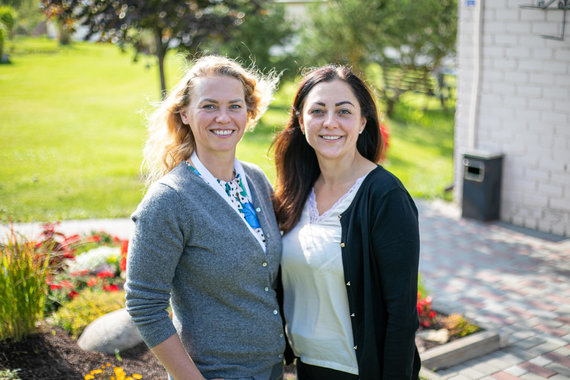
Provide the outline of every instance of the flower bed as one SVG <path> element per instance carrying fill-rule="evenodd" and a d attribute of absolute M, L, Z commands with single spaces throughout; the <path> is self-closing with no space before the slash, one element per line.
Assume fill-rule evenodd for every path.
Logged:
<path fill-rule="evenodd" d="M 61 341 L 61 334 L 68 334 L 70 343 L 66 345 L 45 343 L 47 350 L 53 354 L 64 348 L 74 353 L 74 357 L 96 357 L 91 361 L 84 361 L 81 374 L 84 378 L 95 379 L 111 377 L 129 379 L 151 376 L 158 378 L 166 373 L 158 361 L 144 345 L 137 348 L 138 355 L 144 353 L 145 361 L 138 366 L 131 361 L 129 371 L 133 374 L 129 376 L 121 366 L 120 356 L 98 356 L 93 353 L 82 352 L 75 340 L 88 324 L 100 316 L 124 306 L 123 293 L 128 245 L 128 241 L 117 238 L 105 232 L 93 232 L 86 236 L 75 235 L 67 236 L 57 231 L 57 224 L 45 224 L 39 240 L 25 245 L 39 251 L 49 251 L 49 270 L 45 280 L 46 299 L 44 305 L 45 318 L 43 321 L 44 329 L 29 339 L 30 344 L 36 357 L 42 347 L 36 343 L 38 339 L 46 342 Z M 417 302 L 417 308 L 421 326 L 416 341 L 422 355 L 472 334 L 480 329 L 456 314 L 445 315 L 432 309 L 432 300 L 425 290 L 420 281 Z M 13 353 L 18 344 L 27 346 L 26 342 L 8 341 L 0 342 L 0 370 L 14 370 L 13 363 L 27 363 L 21 375 L 34 379 L 34 369 L 29 367 L 36 361 L 12 355 L 2 355 L 2 350 Z M 57 326 L 64 329 L 66 333 L 51 334 Z M 44 368 L 45 362 L 39 364 Z M 287 373 L 289 379 L 293 374 Z M 69 363 L 63 363 L 64 368 Z M 18 349 L 20 353 L 26 351 Z"/>

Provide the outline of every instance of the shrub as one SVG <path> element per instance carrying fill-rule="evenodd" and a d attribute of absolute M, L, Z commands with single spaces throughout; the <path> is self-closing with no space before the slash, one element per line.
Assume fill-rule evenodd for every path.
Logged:
<path fill-rule="evenodd" d="M 0 380 L 21 380 L 21 379 L 18 374 L 18 372 L 22 370 L 20 369 L 11 370 L 9 369 L 3 369 L 5 370 L 0 370 Z"/>
<path fill-rule="evenodd" d="M 443 318 L 440 322 L 443 327 L 449 330 L 451 336 L 463 337 L 478 331 L 481 329 L 479 327 L 470 323 L 462 316 L 458 314 L 451 314 Z"/>
<path fill-rule="evenodd" d="M 121 247 L 100 246 L 102 247 L 95 248 L 76 256 L 74 259 L 66 260 L 67 266 L 67 271 L 71 273 L 80 272 L 85 270 L 92 271 L 106 264 L 117 266 L 117 268 L 113 268 L 116 272 L 121 256 Z"/>
<path fill-rule="evenodd" d="M 0 6 L 0 23 L 4 25 L 8 32 L 11 33 L 15 25 L 16 16 L 16 12 L 13 7 L 7 6 Z"/>
<path fill-rule="evenodd" d="M 37 246 L 29 242 L 25 238 L 17 236 L 12 226 L 8 235 L 5 245 L 0 245 L 0 314 L 1 318 L 0 325 L 0 341 L 9 338 L 18 341 L 35 331 L 36 323 L 43 319 L 44 307 L 47 290 L 46 280 L 50 258 L 49 250 L 42 246 Z"/>
<path fill-rule="evenodd" d="M 73 339 L 77 339 L 88 325 L 96 319 L 108 313 L 125 307 L 125 296 L 124 291 L 103 292 L 87 288 L 80 292 L 73 299 L 62 306 L 51 317 L 51 322 L 56 325 L 61 327 L 69 333 Z"/>
<path fill-rule="evenodd" d="M 0 63 L 2 63 L 3 59 L 3 58 L 4 52 L 3 54 L 4 46 L 4 31 L 1 25 L 0 26 Z"/>
<path fill-rule="evenodd" d="M 47 281 L 49 286 L 45 309 L 45 313 L 52 313 L 56 311 L 64 304 L 76 297 L 80 291 L 86 288 L 108 291 L 118 291 L 123 281 L 128 241 L 123 241 L 104 232 L 93 233 L 85 237 L 77 235 L 67 236 L 60 232 L 56 231 L 57 223 L 44 224 L 40 240 L 36 245 L 41 246 L 47 245 L 51 247 L 52 255 L 50 262 L 51 271 Z"/>
<path fill-rule="evenodd" d="M 436 313 L 431 307 L 432 301 L 432 297 L 428 295 L 420 275 L 418 279 L 417 303 L 416 305 L 418 313 L 419 320 L 422 327 L 430 327 L 435 321 Z"/>

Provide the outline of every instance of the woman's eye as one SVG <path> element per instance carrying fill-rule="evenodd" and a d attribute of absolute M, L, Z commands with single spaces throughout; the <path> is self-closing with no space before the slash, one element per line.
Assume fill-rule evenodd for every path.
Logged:
<path fill-rule="evenodd" d="M 210 110 L 215 109 L 215 106 L 212 104 L 206 104 L 201 107 L 206 110 Z"/>
<path fill-rule="evenodd" d="M 309 112 L 311 114 L 320 114 L 324 112 L 320 109 L 314 109 Z"/>
<path fill-rule="evenodd" d="M 229 107 L 234 110 L 241 109 L 242 107 L 242 106 L 238 104 L 234 104 Z"/>
<path fill-rule="evenodd" d="M 341 109 L 339 112 L 340 114 L 347 115 L 351 114 L 350 110 L 346 109 Z"/>

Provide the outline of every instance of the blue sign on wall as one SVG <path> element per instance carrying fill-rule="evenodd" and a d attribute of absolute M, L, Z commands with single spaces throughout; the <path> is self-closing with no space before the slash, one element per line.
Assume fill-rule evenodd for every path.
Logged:
<path fill-rule="evenodd" d="M 475 0 L 466 0 L 466 5 L 471 7 L 474 6 L 475 6 Z"/>

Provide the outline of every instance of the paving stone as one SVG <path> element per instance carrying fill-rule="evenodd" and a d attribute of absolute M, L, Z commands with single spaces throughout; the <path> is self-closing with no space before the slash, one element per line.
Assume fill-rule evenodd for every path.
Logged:
<path fill-rule="evenodd" d="M 570 357 L 570 348 L 564 347 L 560 347 L 560 348 L 554 351 L 553 352 L 564 357 Z"/>
<path fill-rule="evenodd" d="M 521 359 L 519 363 L 522 362 L 530 360 L 540 355 L 538 354 L 532 353 L 527 350 L 528 349 L 520 348 L 515 346 L 511 346 L 504 349 L 502 351 L 507 352 L 520 359 Z"/>
<path fill-rule="evenodd" d="M 525 362 L 518 365 L 521 367 L 533 373 L 546 378 L 556 375 L 556 372 L 552 370 L 539 366 L 530 362 Z"/>
<path fill-rule="evenodd" d="M 531 363 L 540 366 L 544 366 L 552 362 L 552 360 L 550 360 L 544 357 L 544 354 L 543 356 L 537 357 L 530 360 L 528 361 Z"/>
<path fill-rule="evenodd" d="M 542 356 L 550 360 L 558 363 L 570 368 L 570 358 L 559 353 L 555 352 L 548 352 L 550 353 L 546 353 Z"/>
<path fill-rule="evenodd" d="M 472 368 L 476 371 L 481 373 L 484 375 L 490 375 L 494 373 L 498 372 L 502 370 L 502 368 L 496 368 L 498 367 L 491 366 L 486 363 L 481 363 L 474 365 Z"/>
<path fill-rule="evenodd" d="M 555 372 L 558 374 L 563 375 L 570 379 L 570 368 L 563 365 L 559 363 L 555 363 L 553 362 L 549 364 L 544 367 Z"/>
<path fill-rule="evenodd" d="M 441 370 L 436 372 L 436 374 L 446 379 L 452 376 L 457 376 L 462 368 L 457 368 L 461 366 L 455 366 L 447 369 Z"/>
<path fill-rule="evenodd" d="M 526 339 L 532 337 L 536 335 L 536 332 L 531 330 L 520 330 L 522 331 L 518 331 L 512 334 L 512 337 L 518 339 Z"/>
<path fill-rule="evenodd" d="M 520 376 L 521 379 L 526 380 L 543 380 L 546 378 L 530 372 Z"/>
<path fill-rule="evenodd" d="M 567 333 L 565 330 L 548 326 L 545 324 L 539 324 L 535 326 L 532 327 L 534 328 L 545 333 L 561 337 L 567 335 Z"/>
<path fill-rule="evenodd" d="M 557 374 L 557 375 L 550 377 L 549 380 L 567 380 L 569 379 L 568 376 L 564 376 L 564 375 Z"/>
<path fill-rule="evenodd" d="M 529 359 L 527 359 L 521 358 L 511 353 L 504 350 L 500 350 L 491 354 L 491 357 L 501 360 L 501 361 L 510 365 L 514 365 L 525 361 Z"/>
<path fill-rule="evenodd" d="M 521 341 L 516 344 L 517 348 L 526 349 L 528 349 L 539 346 L 545 343 L 545 340 L 539 337 L 534 337 L 528 338 Z"/>
<path fill-rule="evenodd" d="M 529 351 L 537 356 L 539 356 L 545 353 L 551 352 L 563 346 L 563 342 L 550 339 L 549 338 L 546 342 L 540 345 L 530 348 Z"/>
<path fill-rule="evenodd" d="M 555 319 L 566 324 L 570 324 L 570 316 L 564 315 L 565 316 L 561 316 Z M 563 300 L 563 297 L 559 297 L 562 298 Z"/>
<path fill-rule="evenodd" d="M 528 372 L 527 370 L 518 366 L 513 366 L 504 370 L 504 372 L 506 372 L 514 376 L 520 376 Z"/>
<path fill-rule="evenodd" d="M 471 379 L 479 379 L 485 375 L 482 373 L 470 367 L 469 367 L 460 371 L 459 374 L 467 377 Z"/>
<path fill-rule="evenodd" d="M 492 376 L 494 379 L 503 380 L 519 380 L 520 378 L 504 371 L 500 371 L 492 375 Z"/>

